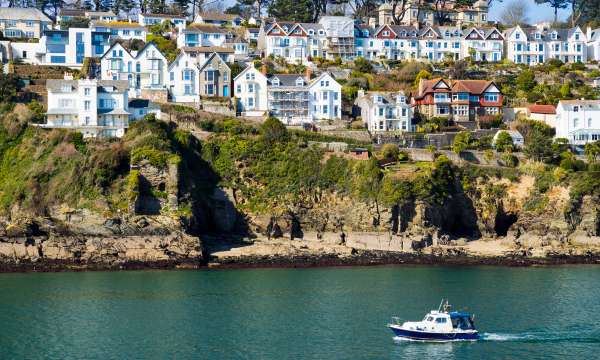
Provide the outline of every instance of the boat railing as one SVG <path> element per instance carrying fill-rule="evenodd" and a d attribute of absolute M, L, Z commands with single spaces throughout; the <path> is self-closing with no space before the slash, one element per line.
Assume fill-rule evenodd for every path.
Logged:
<path fill-rule="evenodd" d="M 402 321 L 401 321 L 400 317 L 394 316 L 390 319 L 392 319 L 392 324 L 395 325 L 402 325 Z"/>

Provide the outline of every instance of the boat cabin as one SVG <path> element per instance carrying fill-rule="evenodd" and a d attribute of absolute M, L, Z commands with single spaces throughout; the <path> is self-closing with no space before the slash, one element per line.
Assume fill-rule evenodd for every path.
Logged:
<path fill-rule="evenodd" d="M 466 312 L 453 311 L 449 313 L 450 318 L 452 323 L 452 327 L 455 329 L 468 330 L 474 330 L 475 328 L 473 319 L 471 314 Z"/>

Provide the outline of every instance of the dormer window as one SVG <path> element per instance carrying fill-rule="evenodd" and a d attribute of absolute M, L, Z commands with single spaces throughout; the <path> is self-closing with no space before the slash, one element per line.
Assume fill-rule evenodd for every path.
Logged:
<path fill-rule="evenodd" d="M 279 34 L 280 32 L 281 31 L 277 28 L 273 29 L 273 31 L 274 34 Z"/>
<path fill-rule="evenodd" d="M 279 86 L 280 84 L 280 83 L 278 78 L 274 78 L 272 81 L 272 85 L 275 86 Z"/>
<path fill-rule="evenodd" d="M 446 31 L 445 34 L 446 37 L 450 37 L 450 32 L 448 31 Z"/>
<path fill-rule="evenodd" d="M 314 30 L 310 29 L 312 30 L 308 30 L 308 35 L 312 36 L 313 34 L 314 36 Z"/>
<path fill-rule="evenodd" d="M 459 36 L 459 34 L 458 30 L 455 30 L 454 35 L 455 36 Z"/>
<path fill-rule="evenodd" d="M 539 33 L 535 33 L 535 39 L 541 39 L 541 34 Z"/>
<path fill-rule="evenodd" d="M 304 86 L 304 80 L 302 78 L 298 78 L 296 81 L 296 86 Z"/>
<path fill-rule="evenodd" d="M 554 32 L 551 34 L 551 38 L 554 40 L 558 39 L 557 38 L 557 34 L 558 33 Z"/>
<path fill-rule="evenodd" d="M 323 30 L 319 30 L 318 33 L 321 37 L 322 36 L 324 35 L 324 31 Z"/>
<path fill-rule="evenodd" d="M 378 103 L 382 103 L 383 101 L 383 100 L 382 96 L 377 96 L 376 100 Z"/>
<path fill-rule="evenodd" d="M 402 37 L 406 37 L 407 34 L 406 31 L 402 31 L 401 34 Z"/>
<path fill-rule="evenodd" d="M 579 106 L 574 106 L 573 108 L 573 112 L 578 112 L 579 110 Z"/>

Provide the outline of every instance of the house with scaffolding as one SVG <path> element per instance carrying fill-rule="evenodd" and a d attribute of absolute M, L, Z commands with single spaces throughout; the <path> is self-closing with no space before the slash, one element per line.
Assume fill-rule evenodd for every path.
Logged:
<path fill-rule="evenodd" d="M 267 74 L 264 68 L 260 72 L 250 65 L 234 79 L 234 94 L 238 101 L 238 108 L 244 116 L 274 116 L 287 125 L 298 125 L 315 122 L 321 120 L 336 120 L 341 118 L 341 86 L 329 73 L 324 73 L 313 79 L 309 70 L 304 74 Z"/>

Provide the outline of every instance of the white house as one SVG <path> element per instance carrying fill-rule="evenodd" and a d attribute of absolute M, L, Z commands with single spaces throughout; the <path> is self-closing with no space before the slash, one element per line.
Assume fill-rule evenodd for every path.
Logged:
<path fill-rule="evenodd" d="M 168 70 L 169 76 L 167 82 L 171 101 L 181 103 L 199 103 L 200 99 L 199 84 L 199 75 L 200 73 L 197 61 L 188 52 L 182 51 L 173 62 L 169 65 Z"/>
<path fill-rule="evenodd" d="M 137 39 L 146 42 L 147 28 L 137 23 L 123 22 L 95 22 L 90 25 L 93 31 L 110 32 L 111 39 L 116 38 L 124 40 L 130 40 Z"/>
<path fill-rule="evenodd" d="M 262 72 L 251 65 L 246 68 L 234 78 L 234 95 L 238 102 L 238 110 L 243 116 L 254 117 L 264 116 L 268 111 L 267 92 L 267 81 L 266 70 Z"/>
<path fill-rule="evenodd" d="M 310 114 L 313 121 L 324 120 L 337 120 L 341 119 L 341 85 L 328 73 L 323 73 L 316 78 L 309 81 L 308 87 L 310 98 Z"/>
<path fill-rule="evenodd" d="M 507 30 L 504 34 L 507 58 L 517 64 L 540 64 L 545 62 L 550 59 L 558 59 L 565 63 L 586 62 L 588 50 L 587 39 L 586 35 L 579 27 L 567 29 L 522 28 L 521 25 Z"/>
<path fill-rule="evenodd" d="M 369 33 L 370 37 L 365 37 L 363 47 L 360 51 L 364 53 L 364 57 L 370 59 L 383 58 L 395 60 L 408 59 L 417 59 L 419 56 L 419 48 L 420 44 L 418 31 L 415 27 L 411 26 L 384 25 L 372 30 L 364 27 L 360 30 L 364 33 L 365 31 Z"/>
<path fill-rule="evenodd" d="M 44 52 L 40 54 L 41 64 L 50 65 L 61 65 L 76 68 L 80 68 L 85 57 L 101 57 L 109 47 L 110 32 L 104 31 L 94 31 L 88 28 L 70 28 L 67 30 L 46 30 L 39 43 L 45 48 Z"/>
<path fill-rule="evenodd" d="M 186 27 L 186 17 L 182 16 L 165 14 L 154 14 L 144 13 L 138 15 L 138 21 L 140 25 L 145 26 L 150 26 L 164 23 L 166 20 L 174 24 L 176 28 L 183 31 Z"/>
<path fill-rule="evenodd" d="M 248 42 L 251 42 L 256 44 L 258 42 L 259 34 L 260 29 L 256 28 L 247 28 L 245 33 L 245 37 Z"/>
<path fill-rule="evenodd" d="M 566 138 L 570 144 L 577 146 L 582 146 L 589 142 L 600 140 L 600 100 L 560 100 L 556 108 L 556 138 Z"/>
<path fill-rule="evenodd" d="M 425 59 L 434 62 L 442 61 L 449 58 L 450 59 L 458 60 L 461 55 L 461 43 L 463 39 L 463 33 L 460 27 L 442 26 L 430 26 L 423 29 L 419 35 L 419 58 Z"/>
<path fill-rule="evenodd" d="M 257 70 L 253 66 L 249 66 L 234 79 L 234 94 L 238 101 L 240 112 L 246 116 L 262 116 L 266 114 L 276 117 L 287 125 L 297 125 L 322 120 L 333 120 L 341 118 L 341 85 L 326 72 L 314 79 L 310 79 L 310 71 L 305 74 L 266 74 Z"/>
<path fill-rule="evenodd" d="M 189 47 L 220 47 L 224 46 L 228 32 L 224 29 L 216 26 L 195 24 L 187 28 L 179 33 L 177 37 L 177 44 L 178 48 Z"/>
<path fill-rule="evenodd" d="M 131 53 L 125 49 L 120 43 L 115 43 L 101 58 L 101 79 L 106 80 L 126 80 L 129 84 L 129 97 L 133 98 L 142 96 L 143 92 L 148 93 L 161 90 L 166 91 L 167 87 L 167 73 L 168 61 L 153 42 L 149 42 L 140 51 Z"/>
<path fill-rule="evenodd" d="M 118 20 L 117 16 L 114 12 L 110 11 L 85 11 L 85 17 L 93 21 L 112 22 L 114 22 Z"/>
<path fill-rule="evenodd" d="M 143 119 L 147 114 L 153 114 L 157 117 L 155 118 L 160 120 L 162 116 L 162 113 L 159 105 L 147 99 L 131 99 L 129 103 L 130 121 Z"/>
<path fill-rule="evenodd" d="M 587 39 L 588 41 L 587 45 L 588 51 L 587 55 L 589 60 L 600 61 L 600 28 L 592 30 L 589 26 L 586 32 Z"/>
<path fill-rule="evenodd" d="M 129 125 L 128 97 L 127 93 L 128 85 L 127 81 L 110 81 L 91 79 L 74 80 L 70 79 L 61 80 L 49 79 L 47 83 L 48 99 L 47 123 L 41 126 L 47 128 L 64 128 L 79 131 L 86 137 L 122 137 Z"/>
<path fill-rule="evenodd" d="M 237 60 L 244 60 L 248 58 L 248 42 L 241 37 L 236 35 L 233 35 L 226 38 L 225 47 L 230 48 L 234 50 L 234 58 Z"/>
<path fill-rule="evenodd" d="M 396 92 L 371 92 L 365 93 L 362 89 L 359 93 L 355 103 L 361 110 L 361 117 L 371 132 L 383 132 L 392 131 L 396 132 L 405 131 L 414 131 L 414 125 L 412 125 L 412 119 L 413 115 L 411 107 L 405 95 L 402 91 Z"/>
<path fill-rule="evenodd" d="M 494 28 L 476 28 L 472 27 L 464 31 L 465 35 L 462 42 L 460 59 L 464 59 L 471 56 L 475 61 L 480 61 L 497 62 L 503 60 L 504 46 L 504 37 L 498 29 Z"/>

